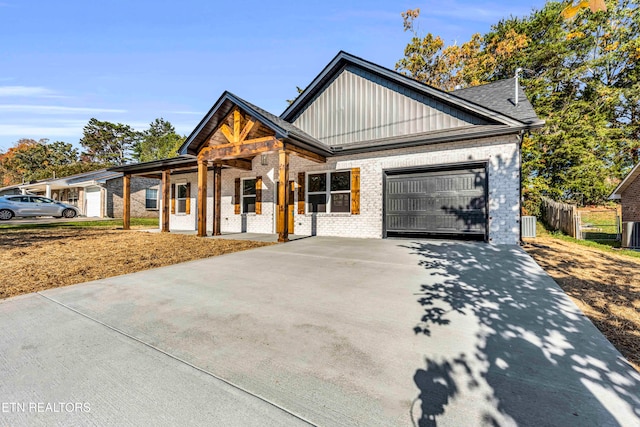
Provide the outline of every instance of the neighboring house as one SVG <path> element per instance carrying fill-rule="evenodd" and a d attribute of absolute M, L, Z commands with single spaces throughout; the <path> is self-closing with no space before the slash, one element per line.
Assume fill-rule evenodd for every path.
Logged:
<path fill-rule="evenodd" d="M 122 203 L 123 174 L 102 169 L 66 177 L 45 180 L 0 188 L 0 195 L 13 194 L 37 194 L 78 207 L 83 216 L 121 218 L 123 210 Z M 159 180 L 151 178 L 137 177 L 131 181 L 131 199 L 132 213 L 134 217 L 157 217 L 159 206 Z"/>
<path fill-rule="evenodd" d="M 21 194 L 22 192 L 19 187 L 21 187 L 18 185 L 11 185 L 13 186 L 9 186 L 0 188 L 0 196 L 15 195 Z"/>
<path fill-rule="evenodd" d="M 161 207 L 161 227 L 165 230 L 197 230 L 199 234 L 230 232 L 279 233 L 279 241 L 286 241 L 289 234 L 378 238 L 416 235 L 473 237 L 500 244 L 515 244 L 519 241 L 521 148 L 523 134 L 544 124 L 536 115 L 520 88 L 516 106 L 515 81 L 511 79 L 447 93 L 347 53 L 340 52 L 280 116 L 276 116 L 228 92 L 224 92 L 180 148 L 181 157 L 112 168 L 128 177 L 140 175 L 162 178 L 168 203 Z"/>
<path fill-rule="evenodd" d="M 640 222 L 640 163 L 631 170 L 631 171 L 622 181 L 609 197 L 612 200 L 620 200 L 622 209 L 622 222 Z"/>

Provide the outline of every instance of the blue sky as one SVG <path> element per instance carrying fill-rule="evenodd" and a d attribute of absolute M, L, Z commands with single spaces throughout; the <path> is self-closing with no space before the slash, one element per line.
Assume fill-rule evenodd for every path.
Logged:
<path fill-rule="evenodd" d="M 77 144 L 84 126 L 91 117 L 128 124 L 141 131 L 157 117 L 165 117 L 183 134 L 189 133 L 225 89 L 279 115 L 286 106 L 286 99 L 296 97 L 296 86 L 305 87 L 339 51 L 343 50 L 390 68 L 401 58 L 410 35 L 402 30 L 401 11 L 421 7 L 420 30 L 440 35 L 449 43 L 467 41 L 473 32 L 485 33 L 501 17 L 522 16 L 543 5 L 545 1 L 433 1 L 429 0 L 369 1 L 237 1 L 232 2 L 189 0 L 176 1 L 154 0 L 55 1 L 0 0 L 0 151 L 4 151 L 21 138 L 60 140 Z"/>

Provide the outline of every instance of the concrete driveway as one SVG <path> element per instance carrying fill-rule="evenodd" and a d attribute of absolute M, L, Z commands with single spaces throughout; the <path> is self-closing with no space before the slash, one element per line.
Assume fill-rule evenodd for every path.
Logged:
<path fill-rule="evenodd" d="M 602 426 L 640 426 L 640 377 L 555 284 L 521 249 L 473 243 L 419 240 L 361 240 L 317 237 L 9 299 L 0 303 L 0 323 L 4 332 L 0 345 L 0 424 L 199 425 L 272 425 L 453 426 L 469 425 Z M 60 403 L 58 412 L 46 411 L 46 404 Z M 77 410 L 68 402 L 86 405 Z"/>

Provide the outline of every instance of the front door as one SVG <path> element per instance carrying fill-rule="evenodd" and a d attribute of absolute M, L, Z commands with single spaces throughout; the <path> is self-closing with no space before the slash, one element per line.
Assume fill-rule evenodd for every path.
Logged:
<path fill-rule="evenodd" d="M 295 193 L 295 186 L 294 181 L 290 181 L 287 190 L 288 200 L 289 204 L 288 209 L 288 234 L 294 234 L 294 226 L 295 222 L 294 215 L 295 199 L 294 201 Z M 276 196 L 275 198 L 276 202 L 276 206 L 274 211 L 275 215 L 274 220 L 276 224 L 276 234 L 282 231 L 278 229 L 277 212 L 277 206 L 279 202 L 278 183 L 276 181 L 275 190 Z"/>

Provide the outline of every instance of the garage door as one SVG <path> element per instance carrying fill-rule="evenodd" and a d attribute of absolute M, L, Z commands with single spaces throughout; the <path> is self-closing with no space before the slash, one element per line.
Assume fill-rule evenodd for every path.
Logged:
<path fill-rule="evenodd" d="M 100 187 L 90 187 L 86 189 L 86 217 L 100 217 L 101 196 Z"/>
<path fill-rule="evenodd" d="M 484 166 L 476 168 L 438 170 L 425 172 L 387 175 L 385 189 L 385 235 L 402 234 L 447 234 L 484 236 L 486 232 L 486 208 L 487 204 L 486 175 Z"/>

